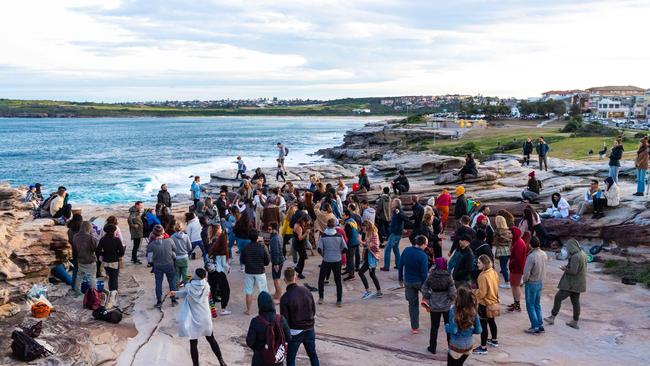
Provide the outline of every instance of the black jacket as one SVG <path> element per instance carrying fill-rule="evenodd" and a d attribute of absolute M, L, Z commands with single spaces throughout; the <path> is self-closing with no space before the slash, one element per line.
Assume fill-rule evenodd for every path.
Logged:
<path fill-rule="evenodd" d="M 413 227 L 415 228 L 419 228 L 419 227 L 422 222 L 424 214 L 424 207 L 418 202 L 417 202 L 413 205 L 412 210 L 413 214 L 410 218 L 413 222 Z"/>
<path fill-rule="evenodd" d="M 303 330 L 314 329 L 314 317 L 316 312 L 314 300 L 312 294 L 307 288 L 293 284 L 287 286 L 285 294 L 282 295 L 280 302 L 280 313 L 287 319 L 290 329 Z"/>
<path fill-rule="evenodd" d="M 620 162 L 624 150 L 622 145 L 617 145 L 619 146 L 614 147 L 611 152 L 609 162 L 609 166 L 620 166 Z"/>
<path fill-rule="evenodd" d="M 525 155 L 529 155 L 533 153 L 533 145 L 532 141 L 530 142 L 526 141 L 523 145 L 523 154 Z"/>
<path fill-rule="evenodd" d="M 103 262 L 118 262 L 120 258 L 125 254 L 125 250 L 120 239 L 115 237 L 106 237 L 101 238 L 97 247 L 97 257 L 103 257 Z"/>
<path fill-rule="evenodd" d="M 398 177 L 393 180 L 393 182 L 396 187 L 401 185 L 402 186 L 405 188 L 403 192 L 407 192 L 410 190 L 410 186 L 408 178 L 404 175 L 399 175 Z"/>
<path fill-rule="evenodd" d="M 468 209 L 468 204 L 464 194 L 459 196 L 458 196 L 454 206 L 454 218 L 459 221 L 462 216 L 467 215 Z"/>
<path fill-rule="evenodd" d="M 471 275 L 473 266 L 474 258 L 472 251 L 469 246 L 464 249 L 458 249 L 460 257 L 456 266 L 453 272 L 453 277 L 454 281 L 465 281 L 469 282 L 471 279 Z"/>
<path fill-rule="evenodd" d="M 264 363 L 262 352 L 266 345 L 266 325 L 256 316 L 251 320 L 246 338 L 246 343 L 254 352 L 251 365 L 254 366 L 269 366 Z M 264 317 L 264 319 L 271 323 L 275 322 L 276 313 L 271 296 L 268 293 L 264 292 L 258 296 L 258 307 L 260 310 L 259 316 Z M 286 320 L 282 315 L 280 322 L 287 342 L 291 339 L 290 329 Z"/>
<path fill-rule="evenodd" d="M 241 255 L 242 262 L 245 266 L 245 274 L 265 274 L 265 266 L 269 265 L 271 260 L 269 253 L 264 245 L 256 242 L 248 244 L 244 249 Z"/>
<path fill-rule="evenodd" d="M 476 233 L 472 228 L 462 225 L 456 230 L 452 243 L 452 246 L 450 250 L 452 251 L 452 252 L 458 248 L 459 242 L 459 238 L 462 236 L 469 236 L 470 238 L 470 242 L 474 240 L 476 237 Z"/>
<path fill-rule="evenodd" d="M 157 198 L 157 202 L 163 204 L 167 207 L 172 207 L 171 194 L 167 191 L 160 190 L 158 193 Z"/>

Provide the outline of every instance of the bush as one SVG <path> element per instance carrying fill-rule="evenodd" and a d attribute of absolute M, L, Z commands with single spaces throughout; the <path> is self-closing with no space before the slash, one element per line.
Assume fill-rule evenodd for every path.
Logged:
<path fill-rule="evenodd" d="M 648 133 L 644 132 L 638 132 L 634 134 L 634 138 L 639 139 L 640 139 L 644 137 L 648 136 Z"/>
<path fill-rule="evenodd" d="M 582 118 L 578 116 L 579 117 L 571 117 L 569 121 L 560 131 L 564 133 L 571 133 L 575 132 L 579 130 L 583 127 Z"/>

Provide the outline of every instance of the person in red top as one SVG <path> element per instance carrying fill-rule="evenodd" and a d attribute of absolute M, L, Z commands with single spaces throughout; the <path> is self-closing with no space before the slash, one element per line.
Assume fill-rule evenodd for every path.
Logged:
<path fill-rule="evenodd" d="M 509 266 L 510 276 L 510 285 L 511 285 L 514 303 L 510 305 L 507 310 L 511 312 L 516 311 L 521 312 L 520 299 L 522 294 L 521 283 L 528 250 L 525 242 L 522 238 L 522 233 L 520 229 L 516 227 L 512 227 L 510 230 L 512 231 L 512 242 Z"/>
<path fill-rule="evenodd" d="M 441 232 L 444 232 L 448 218 L 452 199 L 450 193 L 449 195 L 448 189 L 445 188 L 435 201 L 436 207 L 440 213 L 441 217 L 440 216 L 441 224 Z"/>

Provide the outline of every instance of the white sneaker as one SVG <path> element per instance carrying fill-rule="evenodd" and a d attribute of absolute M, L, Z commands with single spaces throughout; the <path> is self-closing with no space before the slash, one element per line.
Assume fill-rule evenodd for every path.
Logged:
<path fill-rule="evenodd" d="M 222 310 L 221 310 L 219 314 L 220 315 L 222 315 L 223 316 L 232 314 L 232 312 L 226 309 Z"/>
<path fill-rule="evenodd" d="M 504 289 L 511 289 L 511 285 L 508 283 L 504 284 L 500 284 L 499 287 L 499 288 Z"/>
<path fill-rule="evenodd" d="M 364 292 L 362 295 L 362 299 L 368 299 L 372 294 L 372 292 L 368 291 Z"/>

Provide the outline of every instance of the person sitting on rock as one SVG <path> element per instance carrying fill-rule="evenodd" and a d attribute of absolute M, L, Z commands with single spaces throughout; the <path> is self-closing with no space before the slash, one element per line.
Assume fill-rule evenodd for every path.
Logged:
<path fill-rule="evenodd" d="M 25 197 L 25 203 L 29 204 L 34 210 L 38 208 L 39 207 L 41 202 L 36 192 L 36 186 L 34 185 L 30 185 Z"/>
<path fill-rule="evenodd" d="M 528 180 L 527 186 L 521 194 L 523 201 L 530 203 L 536 203 L 537 199 L 539 196 L 542 186 L 541 181 L 537 180 L 535 176 L 535 171 L 531 171 L 528 175 L 529 179 Z"/>
<path fill-rule="evenodd" d="M 589 209 L 595 209 L 595 205 L 599 205 L 597 200 L 601 198 L 602 192 L 599 188 L 599 184 L 597 180 L 592 180 L 590 184 L 590 188 L 584 193 L 584 201 L 579 203 L 577 212 L 570 218 L 574 221 L 579 221 L 584 213 Z M 594 212 L 594 215 L 598 212 Z"/>
<path fill-rule="evenodd" d="M 548 208 L 544 213 L 540 215 L 543 218 L 566 218 L 569 216 L 569 212 L 570 206 L 566 200 L 561 197 L 560 193 L 556 192 L 552 194 L 551 199 L 552 206 Z"/>
<path fill-rule="evenodd" d="M 471 175 L 475 177 L 478 177 L 478 172 L 475 160 L 474 159 L 472 153 L 467 153 L 466 155 L 465 162 L 464 166 L 454 175 L 456 175 L 460 176 L 462 181 L 464 182 L 466 174 L 467 175 Z"/>
<path fill-rule="evenodd" d="M 365 167 L 361 167 L 358 182 L 358 189 L 359 193 L 367 192 L 371 189 L 367 173 Z M 361 190 L 365 189 L 365 191 Z"/>
<path fill-rule="evenodd" d="M 408 179 L 405 174 L 405 170 L 399 170 L 399 174 L 398 177 L 393 180 L 391 184 L 394 192 L 397 195 L 401 195 L 401 194 L 409 191 L 410 187 Z"/>
<path fill-rule="evenodd" d="M 49 210 L 50 216 L 53 218 L 59 219 L 59 221 L 63 223 L 68 220 L 72 218 L 72 206 L 68 202 L 68 194 L 66 188 L 62 186 L 60 186 L 52 199 L 50 203 Z"/>
<path fill-rule="evenodd" d="M 605 180 L 606 189 L 602 191 L 602 197 L 595 203 L 594 210 L 594 218 L 597 219 L 604 217 L 604 213 L 603 212 L 606 207 L 617 207 L 620 203 L 620 191 L 618 185 L 614 181 L 612 177 L 607 177 Z"/>

